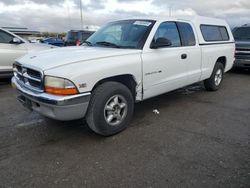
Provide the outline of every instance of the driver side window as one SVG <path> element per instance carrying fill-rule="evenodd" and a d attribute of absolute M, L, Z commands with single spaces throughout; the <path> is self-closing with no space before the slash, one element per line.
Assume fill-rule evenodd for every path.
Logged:
<path fill-rule="evenodd" d="M 154 41 L 155 41 L 159 38 L 164 38 L 169 40 L 173 44 L 169 47 L 177 47 L 181 46 L 181 42 L 178 30 L 175 22 L 165 22 L 161 24 L 160 24 L 159 28 L 158 28 L 154 37 Z"/>
<path fill-rule="evenodd" d="M 14 37 L 7 33 L 1 30 L 0 31 L 0 43 L 10 43 L 13 39 Z"/>

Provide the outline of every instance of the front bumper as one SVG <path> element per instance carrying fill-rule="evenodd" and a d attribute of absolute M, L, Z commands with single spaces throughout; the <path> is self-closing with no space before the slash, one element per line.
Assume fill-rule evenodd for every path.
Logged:
<path fill-rule="evenodd" d="M 234 67 L 245 68 L 250 68 L 250 59 L 238 59 L 236 58 L 234 65 Z"/>
<path fill-rule="evenodd" d="M 21 96 L 18 96 L 19 101 L 23 103 L 24 105 L 30 109 L 35 111 L 47 117 L 57 120 L 65 121 L 79 119 L 84 117 L 87 111 L 91 93 L 90 92 L 76 95 L 68 96 L 59 96 L 51 95 L 46 93 L 42 93 L 34 92 L 28 89 L 20 83 L 13 76 L 12 80 L 12 84 L 14 88 L 15 87 L 20 95 Z"/>

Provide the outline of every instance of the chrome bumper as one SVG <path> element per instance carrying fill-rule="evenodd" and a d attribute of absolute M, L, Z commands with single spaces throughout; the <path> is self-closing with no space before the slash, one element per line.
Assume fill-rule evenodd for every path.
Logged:
<path fill-rule="evenodd" d="M 250 68 L 250 59 L 237 59 L 237 57 L 234 64 L 234 68 L 235 67 Z"/>
<path fill-rule="evenodd" d="M 69 120 L 73 120 L 82 118 L 85 116 L 90 98 L 91 92 L 76 95 L 68 96 L 58 96 L 52 95 L 45 93 L 33 92 L 26 88 L 13 77 L 12 79 L 12 83 L 13 87 L 15 87 L 20 95 L 18 98 L 20 102 L 21 102 L 27 107 L 45 116 L 53 119 L 65 121 Z"/>

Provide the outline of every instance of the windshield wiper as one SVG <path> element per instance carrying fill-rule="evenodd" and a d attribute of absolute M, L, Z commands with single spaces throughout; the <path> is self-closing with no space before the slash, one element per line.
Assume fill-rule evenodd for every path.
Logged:
<path fill-rule="evenodd" d="M 90 42 L 86 40 L 82 43 L 86 43 L 88 46 L 92 46 L 94 45 Z"/>
<path fill-rule="evenodd" d="M 121 47 L 113 43 L 105 41 L 100 41 L 95 43 L 101 45 L 105 46 L 109 46 L 119 48 Z"/>

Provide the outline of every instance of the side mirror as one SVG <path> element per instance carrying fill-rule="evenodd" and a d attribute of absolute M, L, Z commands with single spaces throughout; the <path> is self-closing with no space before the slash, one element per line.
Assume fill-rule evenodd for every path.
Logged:
<path fill-rule="evenodd" d="M 22 42 L 20 39 L 15 37 L 16 38 L 11 39 L 13 40 L 9 42 L 12 44 L 21 44 Z"/>
<path fill-rule="evenodd" d="M 168 47 L 172 45 L 171 41 L 169 39 L 165 38 L 157 38 L 155 42 L 154 40 L 151 44 L 150 48 L 155 49 L 164 47 Z"/>

